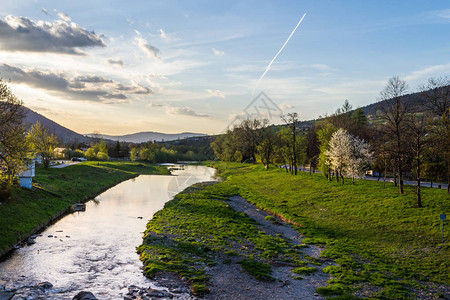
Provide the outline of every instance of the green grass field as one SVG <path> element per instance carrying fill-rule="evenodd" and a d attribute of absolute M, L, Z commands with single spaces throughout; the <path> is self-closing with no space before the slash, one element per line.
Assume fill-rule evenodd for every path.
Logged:
<path fill-rule="evenodd" d="M 261 208 L 269 210 L 301 225 L 297 229 L 305 236 L 304 243 L 324 244 L 326 248 L 322 255 L 333 259 L 341 266 L 332 270 L 335 277 L 331 282 L 336 286 L 343 284 L 356 289 L 364 282 L 381 288 L 378 297 L 398 298 L 407 297 L 409 289 L 432 287 L 434 282 L 449 285 L 450 256 L 449 227 L 447 222 L 444 247 L 441 247 L 441 225 L 440 214 L 449 212 L 450 198 L 446 191 L 428 188 L 423 188 L 423 208 L 416 208 L 414 186 L 406 186 L 404 195 L 398 194 L 397 188 L 390 184 L 383 188 L 383 183 L 374 181 L 357 180 L 355 185 L 327 181 L 320 175 L 301 172 L 296 176 L 288 174 L 283 170 L 274 168 L 267 171 L 260 166 L 239 164 L 213 163 L 220 170 L 222 175 L 228 178 L 227 183 L 240 191 L 240 195 Z"/>
<path fill-rule="evenodd" d="M 12 199 L 4 202 L 0 205 L 0 253 L 9 248 L 25 237 L 38 226 L 47 222 L 53 217 L 64 211 L 73 204 L 94 197 L 103 191 L 120 182 L 141 174 L 170 174 L 166 168 L 139 162 L 87 162 L 59 169 L 53 168 L 46 170 L 38 167 L 33 182 L 39 189 L 30 190 L 18 187 L 13 190 Z"/>

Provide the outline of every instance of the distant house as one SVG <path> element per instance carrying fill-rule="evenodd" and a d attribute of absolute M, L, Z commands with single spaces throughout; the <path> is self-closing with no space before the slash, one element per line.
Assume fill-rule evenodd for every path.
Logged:
<path fill-rule="evenodd" d="M 62 159 L 66 158 L 66 152 L 65 154 L 66 148 L 56 148 L 53 150 L 53 154 L 54 158 L 58 159 Z"/>
<path fill-rule="evenodd" d="M 20 185 L 23 187 L 31 189 L 32 187 L 32 181 L 34 176 L 35 178 L 35 167 L 36 159 L 31 159 L 33 160 L 28 160 L 26 164 L 26 170 L 22 172 L 19 176 Z"/>

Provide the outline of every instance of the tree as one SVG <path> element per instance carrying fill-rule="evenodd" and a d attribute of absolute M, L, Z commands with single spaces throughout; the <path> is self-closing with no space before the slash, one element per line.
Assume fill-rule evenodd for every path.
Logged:
<path fill-rule="evenodd" d="M 155 158 L 155 156 L 153 152 L 149 149 L 147 148 L 143 148 L 145 149 L 141 149 L 139 153 L 139 159 L 145 161 L 153 162 Z"/>
<path fill-rule="evenodd" d="M 344 175 L 350 175 L 352 178 L 353 185 L 355 177 L 360 177 L 363 173 L 364 168 L 372 161 L 372 155 L 369 144 L 362 140 L 352 135 L 340 127 L 332 136 L 329 143 L 329 149 L 327 152 L 331 166 L 337 169 L 342 179 L 342 183 L 344 184 Z"/>
<path fill-rule="evenodd" d="M 330 163 L 328 157 L 327 152 L 329 148 L 329 142 L 333 134 L 337 129 L 335 126 L 329 123 L 325 123 L 327 124 L 322 125 L 317 132 L 317 137 L 318 139 L 320 152 L 319 157 L 319 169 L 325 177 L 331 180 L 331 174 Z"/>
<path fill-rule="evenodd" d="M 12 92 L 6 83 L 0 78 L 0 175 L 5 174 L 7 183 L 8 185 L 12 185 L 15 175 L 22 170 L 24 164 L 24 160 L 26 156 L 25 129 L 23 125 L 23 120 L 26 114 L 23 108 L 22 103 Z"/>
<path fill-rule="evenodd" d="M 86 158 L 89 160 L 94 160 L 98 157 L 97 156 L 95 149 L 91 147 L 92 148 L 87 149 L 86 153 L 85 154 Z"/>
<path fill-rule="evenodd" d="M 309 128 L 307 133 L 306 136 L 306 160 L 309 162 L 310 168 L 309 167 L 310 176 L 314 170 L 315 169 L 318 162 L 319 154 L 320 154 L 319 143 L 317 135 L 317 130 L 316 126 L 312 126 L 314 127 Z"/>
<path fill-rule="evenodd" d="M 257 147 L 257 153 L 266 169 L 268 169 L 274 155 L 275 151 L 276 141 L 276 137 L 277 137 L 273 130 L 273 128 L 267 127 L 262 129 L 262 140 L 258 146 Z"/>
<path fill-rule="evenodd" d="M 109 157 L 107 153 L 99 151 L 97 154 L 96 158 L 101 161 L 108 161 L 109 159 Z"/>
<path fill-rule="evenodd" d="M 403 163 L 406 157 L 406 139 L 405 134 L 407 130 L 407 122 L 408 108 L 402 100 L 402 97 L 405 93 L 407 89 L 407 83 L 396 76 L 389 80 L 385 88 L 380 93 L 382 101 L 380 109 L 378 112 L 378 119 L 380 123 L 380 130 L 384 133 L 389 151 L 394 159 L 397 173 L 398 173 L 399 191 L 402 195 L 404 191 L 403 184 Z"/>
<path fill-rule="evenodd" d="M 410 140 L 410 148 L 413 154 L 415 162 L 415 173 L 417 182 L 416 187 L 417 203 L 418 207 L 422 207 L 421 196 L 421 177 L 422 157 L 428 143 L 428 126 L 426 117 L 423 115 L 414 115 L 411 119 L 408 125 L 410 130 L 411 139 Z"/>
<path fill-rule="evenodd" d="M 43 126 L 38 120 L 30 130 L 27 135 L 27 143 L 28 143 L 31 155 L 35 157 L 41 155 L 42 161 L 43 159 L 44 168 L 48 169 L 49 167 L 50 159 L 52 158 L 53 152 L 56 147 L 58 143 L 56 135 L 50 133 L 48 129 Z"/>
<path fill-rule="evenodd" d="M 299 119 L 298 118 L 298 114 L 296 113 L 289 113 L 285 116 L 282 116 L 282 120 L 286 123 L 289 129 L 289 135 L 290 133 L 289 141 L 290 139 L 289 144 L 291 148 L 290 152 L 292 156 L 292 163 L 291 167 L 293 168 L 295 175 L 297 175 L 297 158 L 298 158 L 296 146 L 297 146 L 298 124 Z"/>
<path fill-rule="evenodd" d="M 132 148 L 130 156 L 130 159 L 133 161 L 137 160 L 138 155 L 137 152 L 137 148 Z"/>
<path fill-rule="evenodd" d="M 446 77 L 442 77 L 438 78 L 430 78 L 426 84 L 419 87 L 424 104 L 433 115 L 439 118 L 438 130 L 440 133 L 438 136 L 438 144 L 441 148 L 441 152 L 447 165 L 447 181 L 448 183 L 447 192 L 450 193 L 450 79 Z"/>

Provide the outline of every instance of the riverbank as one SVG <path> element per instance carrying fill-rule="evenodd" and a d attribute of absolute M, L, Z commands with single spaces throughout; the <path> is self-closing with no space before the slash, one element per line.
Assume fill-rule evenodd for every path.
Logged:
<path fill-rule="evenodd" d="M 30 236 L 43 229 L 71 211 L 71 206 L 76 203 L 88 201 L 114 185 L 142 174 L 154 174 L 169 175 L 167 168 L 139 162 L 86 162 L 60 169 L 56 168 L 47 169 L 38 168 L 33 183 L 35 187 L 31 190 L 17 187 L 13 192 L 10 200 L 3 202 L 0 206 L 0 258 L 5 256 L 9 252 L 18 244 L 25 241 Z"/>
<path fill-rule="evenodd" d="M 450 200 L 446 191 L 428 188 L 423 189 L 423 208 L 416 208 L 413 186 L 405 187 L 405 195 L 399 195 L 395 186 L 377 182 L 358 180 L 355 185 L 329 182 L 319 175 L 303 173 L 294 176 L 275 168 L 265 171 L 261 166 L 245 164 L 228 164 L 217 162 L 211 164 L 229 179 L 213 186 L 194 187 L 180 194 L 149 222 L 144 243 L 139 249 L 148 276 L 152 276 L 163 270 L 175 272 L 191 284 L 194 292 L 199 295 L 211 293 L 210 298 L 225 297 L 241 287 L 248 290 L 246 295 L 257 300 L 262 290 L 252 281 L 244 282 L 250 278 L 271 281 L 280 273 L 273 268 L 286 263 L 291 269 L 289 283 L 299 284 L 292 270 L 299 268 L 298 272 L 329 275 L 330 279 L 314 291 L 321 295 L 347 295 L 351 297 L 432 299 L 447 297 L 450 292 L 449 266 L 450 256 L 450 247 L 448 231 L 444 232 L 444 246 L 441 240 L 440 214 L 449 212 Z M 262 223 L 249 217 L 251 210 L 244 213 L 232 205 L 234 195 L 239 195 L 255 205 L 253 212 L 266 211 L 273 215 L 266 218 L 276 224 L 284 221 L 294 224 L 299 236 L 306 236 L 298 246 L 286 237 L 267 234 Z M 226 281 L 216 281 L 216 269 L 226 269 L 227 264 L 232 265 L 227 270 L 247 271 L 248 278 L 241 282 L 236 282 L 226 290 Z M 312 247 L 324 248 L 318 259 L 302 251 L 303 247 Z M 314 265 L 334 261 L 337 265 L 323 268 Z M 222 294 L 212 296 L 221 284 Z M 280 286 L 274 290 L 280 291 L 283 283 L 276 280 Z"/>

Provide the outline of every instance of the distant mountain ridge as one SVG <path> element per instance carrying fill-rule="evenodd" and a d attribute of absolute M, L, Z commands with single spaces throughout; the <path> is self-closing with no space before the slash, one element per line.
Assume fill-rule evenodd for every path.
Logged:
<path fill-rule="evenodd" d="M 164 141 L 170 141 L 192 137 L 206 136 L 206 134 L 194 133 L 189 132 L 185 132 L 173 134 L 168 134 L 150 131 L 146 132 L 140 132 L 131 134 L 115 136 L 111 135 L 97 134 L 88 134 L 85 136 L 92 137 L 99 137 L 104 139 L 122 142 L 124 141 L 126 142 L 141 143 L 151 141 L 155 141 L 159 142 Z"/>

